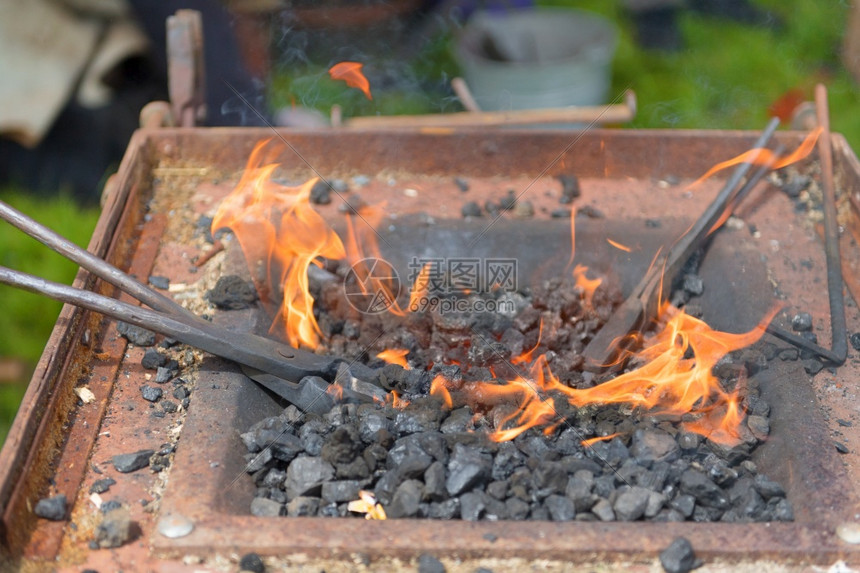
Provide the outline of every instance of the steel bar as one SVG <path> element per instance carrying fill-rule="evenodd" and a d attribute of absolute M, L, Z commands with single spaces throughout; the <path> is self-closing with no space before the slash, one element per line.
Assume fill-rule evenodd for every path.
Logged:
<path fill-rule="evenodd" d="M 12 225 L 31 237 L 105 281 L 117 287 L 155 310 L 175 314 L 177 318 L 183 317 L 198 323 L 201 319 L 171 299 L 150 288 L 98 257 L 92 254 L 0 200 L 0 218 Z"/>
<path fill-rule="evenodd" d="M 340 360 L 296 349 L 266 338 L 252 334 L 225 330 L 202 320 L 193 324 L 163 314 L 159 312 L 136 306 L 91 292 L 50 281 L 0 266 L 0 284 L 5 284 L 106 315 L 119 320 L 174 338 L 179 341 L 214 354 L 291 381 L 297 382 L 306 376 L 320 376 L 332 381 Z"/>
<path fill-rule="evenodd" d="M 842 271 L 839 241 L 839 227 L 837 218 L 836 197 L 833 175 L 833 165 L 829 121 L 829 116 L 826 87 L 822 84 L 817 84 L 815 92 L 815 98 L 818 123 L 822 131 L 818 142 L 821 167 L 822 203 L 824 220 L 826 267 L 831 319 L 831 349 L 833 356 L 832 361 L 838 364 L 843 364 L 847 356 L 847 332 L 844 303 Z"/>
<path fill-rule="evenodd" d="M 737 195 L 737 187 L 752 167 L 757 155 L 737 167 L 714 200 L 700 217 L 676 243 L 660 263 L 653 265 L 630 295 L 614 313 L 603 327 L 584 349 L 585 369 L 591 372 L 601 372 L 612 366 L 617 366 L 620 353 L 632 342 L 629 335 L 641 329 L 647 321 L 655 318 L 664 295 L 662 289 L 665 278 L 669 285 L 683 265 L 695 251 L 703 245 L 709 234 Z M 779 124 L 778 118 L 772 118 L 752 148 L 761 150 L 766 146 Z"/>

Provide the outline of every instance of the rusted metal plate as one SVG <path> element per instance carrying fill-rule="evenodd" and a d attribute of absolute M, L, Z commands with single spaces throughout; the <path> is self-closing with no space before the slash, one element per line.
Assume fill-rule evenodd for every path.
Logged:
<path fill-rule="evenodd" d="M 136 348 L 118 366 L 119 376 L 106 407 L 107 417 L 93 437 L 92 454 L 82 453 L 75 460 L 90 458 L 85 472 L 67 473 L 45 461 L 40 472 L 26 471 L 35 482 L 27 491 L 44 493 L 47 478 L 70 476 L 64 487 L 78 489 L 71 524 L 40 526 L 46 539 L 59 535 L 62 542 L 45 541 L 34 555 L 50 560 L 50 549 L 61 545 L 60 564 L 74 570 L 81 567 L 180 570 L 193 568 L 197 559 L 256 550 L 268 555 L 349 561 L 357 555 L 377 562 L 393 558 L 409 560 L 424 552 L 459 559 L 555 560 L 568 563 L 653 562 L 655 555 L 677 535 L 687 535 L 702 558 L 745 562 L 773 558 L 783 565 L 858 561 L 858 550 L 834 537 L 834 526 L 858 512 L 853 483 L 860 471 L 852 456 L 838 458 L 830 446 L 836 427 L 823 421 L 816 399 L 823 401 L 825 418 L 857 416 L 856 363 L 812 381 L 802 373 L 773 371 L 774 409 L 772 442 L 762 449 L 762 459 L 791 460 L 780 466 L 799 520 L 789 524 L 656 524 L 397 522 L 297 518 L 265 519 L 247 515 L 253 489 L 249 477 L 243 474 L 238 432 L 276 407 L 241 375 L 211 356 L 199 366 L 198 387 L 183 426 L 173 466 L 166 476 L 143 472 L 118 477 L 106 462 L 112 454 L 159 445 L 181 419 L 140 416 L 139 386 L 146 381 Z M 575 172 L 583 181 L 583 201 L 601 210 L 615 223 L 655 216 L 692 221 L 707 201 L 710 186 L 675 201 L 661 201 L 667 178 L 695 179 L 715 163 L 746 150 L 758 133 L 685 131 L 495 132 L 439 130 L 406 133 L 344 132 L 278 132 L 255 129 L 169 129 L 139 131 L 134 137 L 119 173 L 111 217 L 123 209 L 134 222 L 103 229 L 126 258 L 155 256 L 157 271 L 181 283 L 195 280 L 190 261 L 203 252 L 182 242 L 182 232 L 194 223 L 173 212 L 171 204 L 188 204 L 197 215 L 211 210 L 235 181 L 254 145 L 263 138 L 283 138 L 285 170 L 303 176 L 348 177 L 359 174 L 402 180 L 422 176 L 484 178 L 485 187 L 472 189 L 469 199 L 481 200 L 510 186 L 522 189 L 542 177 Z M 765 272 L 769 300 L 776 284 L 790 307 L 813 311 L 822 343 L 827 344 L 826 299 L 816 281 L 823 276 L 823 253 L 812 232 L 798 218 L 789 201 L 764 189 L 740 213 L 757 228 L 759 239 L 742 230 L 726 247 L 728 260 L 740 252 L 759 275 Z M 143 531 L 135 541 L 115 550 L 88 551 L 94 509 L 88 505 L 87 487 L 99 476 L 93 466 L 120 481 L 110 493 L 126 503 Z M 50 442 L 34 433 L 33 413 L 18 421 L 13 432 L 31 437 L 0 457 L 15 462 L 0 484 L 0 493 L 19 488 L 23 458 Z M 430 185 L 411 206 L 382 183 L 367 190 L 369 198 L 386 195 L 406 210 L 442 210 L 462 200 L 454 185 Z M 151 215 L 168 217 L 160 245 L 137 245 L 137 224 L 149 208 Z M 158 519 L 178 513 L 195 523 L 192 534 L 170 540 L 155 532 Z M 837 185 L 857 180 L 857 166 L 851 150 L 837 136 L 836 153 Z M 65 402 L 44 423 L 58 434 L 64 420 L 90 420 L 83 409 Z M 82 326 L 60 331 L 46 350 L 46 363 L 63 355 L 61 341 L 78 339 Z M 747 284 L 746 270 L 736 268 L 731 276 L 715 271 L 736 293 Z M 172 177 L 181 183 L 182 197 L 162 197 L 170 188 L 157 182 Z M 530 194 L 538 209 L 555 203 L 537 185 Z M 782 131 L 776 139 L 794 148 L 805 134 Z M 2 499 L 22 511 L 27 505 L 18 491 Z M 594 256 L 622 264 L 624 258 L 603 249 Z M 14 549 L 21 550 L 28 540 L 10 537 Z M 860 326 L 855 311 L 849 313 L 849 328 Z M 68 352 L 92 360 L 74 343 Z M 60 378 L 62 364 L 55 364 L 50 375 Z M 839 384 L 849 400 L 840 406 Z M 860 444 L 840 436 L 855 452 Z M 71 459 L 65 449 L 57 459 Z M 798 270 L 797 260 L 810 261 Z"/>

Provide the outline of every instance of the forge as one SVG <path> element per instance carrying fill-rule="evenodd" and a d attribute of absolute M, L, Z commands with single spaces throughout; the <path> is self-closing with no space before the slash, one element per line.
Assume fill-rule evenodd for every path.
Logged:
<path fill-rule="evenodd" d="M 551 566 L 649 564 L 679 535 L 690 540 L 698 557 L 712 565 L 759 567 L 764 561 L 785 568 L 858 560 L 857 549 L 843 533 L 857 527 L 856 463 L 857 365 L 852 354 L 844 366 L 816 370 L 814 358 L 767 334 L 753 348 L 766 359 L 750 377 L 769 407 L 769 433 L 745 460 L 783 488 L 794 520 L 746 522 L 551 520 L 437 520 L 425 518 L 366 520 L 356 517 L 257 516 L 250 509 L 258 489 L 241 435 L 266 418 L 282 415 L 287 404 L 249 379 L 235 363 L 159 339 L 159 354 L 176 361 L 173 375 L 141 366 L 146 349 L 121 336 L 114 321 L 68 306 L 64 308 L 2 455 L 3 536 L 8 551 L 30 563 L 57 563 L 61 569 L 127 567 L 177 570 L 226 567 L 240 556 L 255 551 L 272 565 L 347 570 L 359 567 L 408 568 L 423 554 L 442 559 L 449 571 L 512 570 L 540 562 Z M 277 182 L 299 184 L 315 176 L 345 181 L 364 204 L 385 204 L 386 216 L 378 227 L 380 256 L 406 278 L 415 259 L 515 260 L 518 280 L 529 289 L 563 273 L 571 254 L 571 218 L 559 217 L 562 176 L 576 175 L 582 193 L 574 199 L 575 259 L 617 293 L 617 303 L 634 289 L 660 250 L 669 248 L 707 207 L 727 177 L 722 173 L 690 190 L 687 186 L 714 165 L 752 148 L 758 133 L 719 131 L 497 131 L 436 129 L 419 131 L 278 132 Z M 106 209 L 89 249 L 139 278 L 151 278 L 178 302 L 232 330 L 266 332 L 271 318 L 259 303 L 242 310 L 216 310 L 203 297 L 221 277 L 254 275 L 236 242 L 225 239 L 226 250 L 213 255 L 209 219 L 236 185 L 257 142 L 274 136 L 268 129 L 143 129 L 133 137 L 119 172 L 108 188 Z M 831 346 L 824 249 L 817 233 L 818 218 L 772 182 L 762 181 L 736 212 L 736 219 L 712 237 L 696 272 L 705 289 L 687 303 L 715 330 L 738 334 L 754 329 L 776 304 L 783 305 L 773 321 L 787 328 L 796 313 L 810 312 L 819 345 Z M 855 285 L 857 254 L 852 225 L 860 165 L 842 137 L 833 136 L 836 184 L 844 199 L 842 244 L 846 285 Z M 96 505 L 117 501 L 136 526 L 132 541 L 115 548 L 91 548 L 103 512 Z M 502 212 L 500 217 L 462 217 L 464 204 L 502 201 L 511 189 L 531 205 L 532 213 Z M 63 521 L 38 520 L 30 509 L 40 498 L 63 493 L 70 503 Z M 125 474 L 117 470 L 114 456 L 150 449 L 149 467 Z M 331 203 L 313 206 L 323 218 L 342 229 L 341 199 L 333 194 Z M 813 178 L 819 169 L 817 153 L 786 169 Z M 82 271 L 76 285 L 112 295 L 113 288 Z M 773 140 L 795 150 L 808 134 L 783 130 Z M 374 353 L 395 345 L 383 341 L 365 351 L 367 364 L 382 367 Z M 859 330 L 857 308 L 849 299 L 848 332 Z M 94 499 L 93 484 L 108 477 L 116 482 Z M 144 386 L 163 390 L 160 401 L 144 398 Z M 667 421 L 636 414 L 653 427 Z M 80 387 L 91 391 L 95 399 L 80 401 Z M 603 438 L 596 425 L 585 438 Z M 490 433 L 478 425 L 471 436 Z M 538 428 L 527 437 L 544 439 Z M 616 438 L 629 445 L 632 435 Z"/>

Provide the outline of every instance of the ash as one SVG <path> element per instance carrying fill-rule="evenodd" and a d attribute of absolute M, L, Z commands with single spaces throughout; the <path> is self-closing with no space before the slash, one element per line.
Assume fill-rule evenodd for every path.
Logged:
<path fill-rule="evenodd" d="M 581 350 L 604 323 L 620 300 L 620 293 L 602 285 L 587 308 L 580 288 L 555 279 L 528 291 L 483 295 L 514 299 L 516 311 L 508 314 L 419 312 L 399 318 L 389 314 L 363 315 L 345 305 L 342 285 L 328 279 L 315 287 L 322 311 L 318 319 L 328 342 L 324 351 L 352 360 L 351 375 L 385 390 L 397 392 L 400 404 L 340 403 L 323 415 L 305 413 L 290 405 L 280 415 L 263 419 L 240 435 L 247 449 L 246 468 L 257 488 L 250 512 L 263 516 L 362 517 L 347 508 L 364 490 L 372 493 L 390 518 L 489 520 L 620 521 L 792 521 L 793 510 L 782 486 L 759 472 L 750 455 L 769 432 L 769 407 L 760 395 L 754 374 L 768 366 L 769 359 L 786 358 L 773 344 L 763 343 L 725 357 L 714 370 L 727 392 L 739 384 L 746 419 L 740 428 L 742 442 L 732 448 L 680 429 L 685 417 L 655 416 L 623 405 L 573 407 L 562 397 L 556 400 L 557 418 L 548 433 L 533 427 L 507 442 L 494 442 L 488 437 L 516 407 L 498 401 L 490 405 L 462 397 L 451 409 L 429 392 L 432 378 L 440 373 L 455 384 L 453 394 L 473 381 L 502 381 L 521 373 L 510 359 L 536 347 L 565 385 L 583 388 L 596 383 L 581 373 Z M 373 358 L 377 351 L 392 348 L 408 349 L 411 370 Z M 590 437 L 603 439 L 583 446 Z"/>

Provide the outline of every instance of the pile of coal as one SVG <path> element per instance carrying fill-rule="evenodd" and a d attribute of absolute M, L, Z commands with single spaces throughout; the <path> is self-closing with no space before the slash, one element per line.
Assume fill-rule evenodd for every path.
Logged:
<path fill-rule="evenodd" d="M 730 447 L 681 430 L 676 422 L 609 406 L 565 410 L 555 431 L 549 435 L 531 428 L 510 441 L 498 443 L 487 438 L 495 427 L 494 411 L 482 412 L 466 405 L 449 411 L 435 396 L 416 396 L 404 407 L 376 404 L 339 404 L 325 415 L 307 414 L 290 405 L 280 415 L 260 421 L 241 435 L 247 449 L 246 466 L 257 488 L 250 512 L 259 515 L 343 517 L 353 515 L 347 507 L 364 490 L 372 492 L 390 518 L 489 520 L 624 521 L 792 521 L 793 510 L 780 485 L 759 472 L 749 456 L 756 443 L 767 436 L 767 405 L 753 389 L 744 397 L 750 414 L 741 429 L 742 443 Z M 610 440 L 583 445 L 586 438 L 619 434 Z"/>

